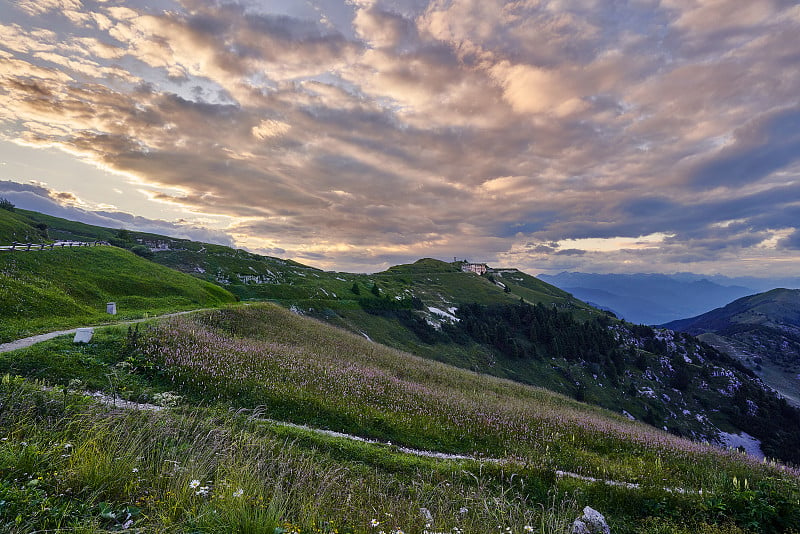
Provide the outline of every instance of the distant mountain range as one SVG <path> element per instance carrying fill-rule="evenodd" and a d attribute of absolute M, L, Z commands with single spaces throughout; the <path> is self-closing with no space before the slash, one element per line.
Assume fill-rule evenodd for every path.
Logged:
<path fill-rule="evenodd" d="M 674 321 L 663 325 L 670 329 L 694 335 L 718 349 L 735 357 L 752 369 L 768 384 L 794 404 L 800 407 L 800 289 L 775 289 L 767 292 L 741 298 L 725 306 L 692 318 Z"/>
<path fill-rule="evenodd" d="M 679 273 L 671 275 L 657 274 L 600 274 L 569 272 L 563 272 L 556 275 L 539 275 L 540 279 L 572 294 L 577 298 L 600 308 L 612 311 L 619 317 L 634 323 L 654 325 L 694 316 L 725 305 L 739 298 L 777 287 L 800 287 L 800 279 L 763 279 L 751 277 L 730 278 L 719 275 L 708 277 L 691 273 Z"/>

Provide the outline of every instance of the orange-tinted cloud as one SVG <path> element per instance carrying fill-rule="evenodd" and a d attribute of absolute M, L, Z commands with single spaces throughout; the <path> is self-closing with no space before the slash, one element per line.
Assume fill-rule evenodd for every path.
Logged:
<path fill-rule="evenodd" d="M 743 253 L 776 260 L 791 254 L 796 220 L 764 214 L 791 213 L 800 164 L 797 94 L 800 78 L 794 42 L 800 26 L 798 7 L 778 2 L 645 2 L 629 3 L 474 0 L 363 0 L 292 5 L 283 11 L 248 2 L 211 3 L 195 0 L 158 3 L 53 0 L 16 3 L 0 27 L 0 121 L 3 139 L 34 145 L 59 146 L 119 175 L 180 193 L 151 197 L 186 210 L 187 216 L 221 215 L 233 219 L 232 233 L 330 266 L 381 267 L 388 261 L 433 255 L 481 257 L 536 269 L 624 266 L 626 270 L 646 269 L 659 254 L 662 269 L 719 269 Z M 670 235 L 653 250 L 593 250 L 549 245 L 570 240 L 636 238 L 642 235 Z"/>

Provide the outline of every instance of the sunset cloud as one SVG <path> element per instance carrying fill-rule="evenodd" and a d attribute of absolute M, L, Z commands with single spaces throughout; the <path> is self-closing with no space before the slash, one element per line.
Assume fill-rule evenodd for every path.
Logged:
<path fill-rule="evenodd" d="M 467 256 L 532 270 L 693 270 L 709 272 L 750 269 L 740 258 L 783 272 L 798 253 L 800 153 L 800 70 L 795 42 L 800 28 L 800 8 L 790 2 L 721 0 L 626 3 L 482 0 L 278 2 L 268 8 L 256 2 L 50 0 L 4 4 L 0 17 L 0 142 L 60 149 L 99 170 L 97 175 L 74 176 L 74 180 L 113 180 L 121 198 L 82 198 L 94 206 L 112 204 L 132 214 L 125 201 L 137 197 L 145 218 L 158 221 L 165 206 L 198 227 L 216 220 L 210 235 L 258 250 L 275 251 L 326 268 L 373 270 L 425 256 Z M 41 179 L 17 161 L 17 174 L 0 177 L 24 184 Z M 47 196 L 54 205 L 68 206 L 70 198 Z"/>

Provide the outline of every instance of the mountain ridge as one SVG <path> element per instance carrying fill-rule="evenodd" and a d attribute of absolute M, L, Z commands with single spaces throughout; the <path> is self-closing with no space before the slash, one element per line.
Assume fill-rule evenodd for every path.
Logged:
<path fill-rule="evenodd" d="M 795 405 L 800 407 L 800 290 L 794 289 L 777 288 L 766 292 L 742 298 L 698 316 L 668 323 L 664 327 L 689 333 L 734 356 L 756 372 L 771 386 Z"/>

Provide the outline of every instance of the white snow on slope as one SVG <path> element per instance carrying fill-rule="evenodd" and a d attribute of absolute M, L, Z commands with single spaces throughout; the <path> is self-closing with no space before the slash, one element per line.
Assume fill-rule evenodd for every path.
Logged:
<path fill-rule="evenodd" d="M 442 310 L 438 308 L 429 306 L 427 309 L 432 313 L 448 319 L 454 322 L 458 322 L 459 320 L 454 314 L 447 311 Z M 450 308 L 450 310 L 455 311 L 455 308 Z"/>
<path fill-rule="evenodd" d="M 760 447 L 761 443 L 758 439 L 744 432 L 738 435 L 724 432 L 720 432 L 720 439 L 723 445 L 730 448 L 734 448 L 743 447 L 747 454 L 760 459 L 766 457 Z"/>

